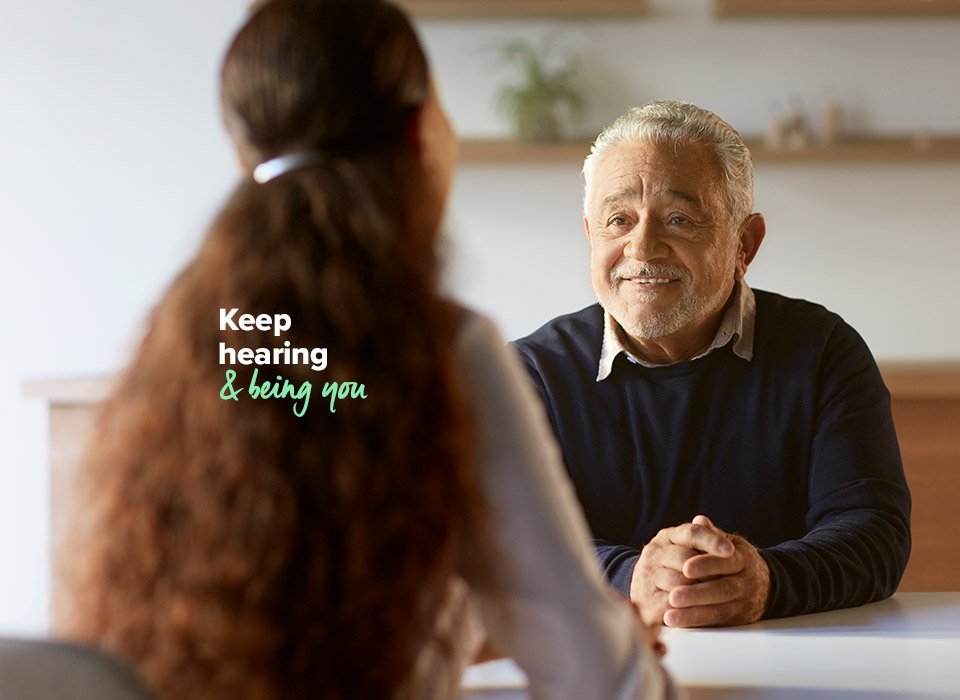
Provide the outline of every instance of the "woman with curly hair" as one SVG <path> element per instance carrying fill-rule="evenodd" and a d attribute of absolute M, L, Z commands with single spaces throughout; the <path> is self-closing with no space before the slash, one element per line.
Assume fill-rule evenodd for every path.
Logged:
<path fill-rule="evenodd" d="M 215 219 L 199 252 L 158 303 L 142 345 L 105 405 L 83 466 L 79 513 L 63 556 L 70 611 L 62 633 L 131 660 L 163 700 L 317 698 L 444 698 L 456 696 L 460 674 L 484 639 L 525 668 L 534 698 L 659 698 L 670 688 L 630 610 L 605 586 L 592 560 L 587 533 L 541 411 L 493 326 L 440 295 L 435 244 L 456 161 L 456 141 L 432 87 L 425 56 L 404 13 L 382 0 L 271 0 L 261 4 L 233 40 L 223 64 L 221 94 L 226 123 L 247 174 Z M 234 365 L 240 344 L 274 359 L 268 366 Z M 324 363 L 291 362 L 285 350 L 326 347 Z M 257 382 L 277 376 L 276 387 L 255 400 Z M 238 327 L 233 310 L 254 315 Z M 337 400 L 319 393 L 334 383 Z M 254 368 L 262 379 L 245 384 Z"/>

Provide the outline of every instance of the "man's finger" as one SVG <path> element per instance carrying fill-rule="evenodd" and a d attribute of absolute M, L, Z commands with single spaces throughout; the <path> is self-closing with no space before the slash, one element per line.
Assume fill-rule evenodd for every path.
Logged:
<path fill-rule="evenodd" d="M 737 601 L 715 605 L 708 605 L 689 608 L 675 609 L 671 608 L 665 612 L 663 616 L 664 624 L 668 627 L 705 627 L 725 625 L 736 619 L 740 609 L 740 605 Z"/>
<path fill-rule="evenodd" d="M 699 524 L 687 523 L 669 530 L 670 541 L 674 544 L 696 549 L 708 554 L 720 557 L 729 557 L 733 555 L 735 550 L 734 545 L 727 536 L 714 528 Z"/>
<path fill-rule="evenodd" d="M 662 625 L 664 613 L 669 608 L 668 597 L 667 593 L 660 591 L 653 591 L 647 595 L 646 599 L 640 604 L 640 613 L 642 622 L 647 625 L 656 626 Z"/>
<path fill-rule="evenodd" d="M 672 608 L 688 608 L 721 604 L 741 599 L 744 592 L 744 582 L 742 577 L 734 576 L 724 576 L 709 581 L 675 587 L 669 594 L 668 601 Z"/>
<path fill-rule="evenodd" d="M 658 553 L 658 562 L 659 566 L 675 570 L 682 573 L 685 562 L 691 558 L 703 555 L 699 550 L 679 545 L 672 544 L 668 544 L 659 548 Z"/>
<path fill-rule="evenodd" d="M 698 554 L 685 560 L 680 570 L 684 577 L 691 579 L 703 580 L 718 576 L 724 576 L 739 573 L 744 567 L 744 559 L 740 556 L 722 558 L 707 554 Z"/>
<path fill-rule="evenodd" d="M 718 529 L 706 515 L 698 514 L 692 519 L 692 523 L 712 528 L 719 531 L 719 527 Z"/>
<path fill-rule="evenodd" d="M 697 583 L 697 581 L 686 578 L 679 572 L 673 569 L 661 567 L 655 570 L 650 577 L 651 582 L 657 590 L 668 593 L 677 587 L 691 585 Z"/>

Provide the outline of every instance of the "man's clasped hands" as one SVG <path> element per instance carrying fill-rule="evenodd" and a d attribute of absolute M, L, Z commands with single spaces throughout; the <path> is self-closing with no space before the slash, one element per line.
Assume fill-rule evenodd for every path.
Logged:
<path fill-rule="evenodd" d="M 746 624 L 759 620 L 764 612 L 770 588 L 769 568 L 756 547 L 740 536 L 724 532 L 703 515 L 696 515 L 691 522 L 663 529 L 643 547 L 633 573 L 630 592 L 632 601 L 639 606 L 642 620 L 649 625 L 664 625 L 668 627 L 697 627 Z"/>

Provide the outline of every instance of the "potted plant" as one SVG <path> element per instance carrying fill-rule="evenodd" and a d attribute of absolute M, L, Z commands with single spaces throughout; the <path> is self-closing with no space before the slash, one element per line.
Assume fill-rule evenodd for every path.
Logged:
<path fill-rule="evenodd" d="M 566 126 L 581 116 L 583 106 L 583 97 L 576 84 L 580 64 L 576 58 L 568 57 L 558 63 L 547 65 L 550 51 L 546 49 L 539 50 L 527 40 L 515 39 L 503 44 L 500 48 L 502 59 L 520 68 L 521 80 L 517 83 L 505 86 L 500 90 L 498 100 L 501 111 L 512 124 L 520 142 L 548 142 L 561 140 Z"/>

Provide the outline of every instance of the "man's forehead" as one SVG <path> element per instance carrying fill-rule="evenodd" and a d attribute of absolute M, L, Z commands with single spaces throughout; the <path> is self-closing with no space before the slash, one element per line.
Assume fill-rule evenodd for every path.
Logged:
<path fill-rule="evenodd" d="M 594 172 L 593 185 L 594 199 L 603 202 L 618 199 L 639 197 L 656 191 L 698 201 L 718 184 L 720 175 L 713 150 L 706 143 L 692 142 L 656 142 L 644 140 L 640 141 L 623 141 L 613 146 L 598 163 Z"/>
<path fill-rule="evenodd" d="M 643 141 L 622 141 L 614 145 L 601 160 L 597 169 L 599 174 L 606 174 L 610 177 L 620 179 L 635 179 L 645 174 L 684 178 L 718 174 L 715 154 L 707 143 L 686 141 L 677 142 L 641 140 Z"/>

